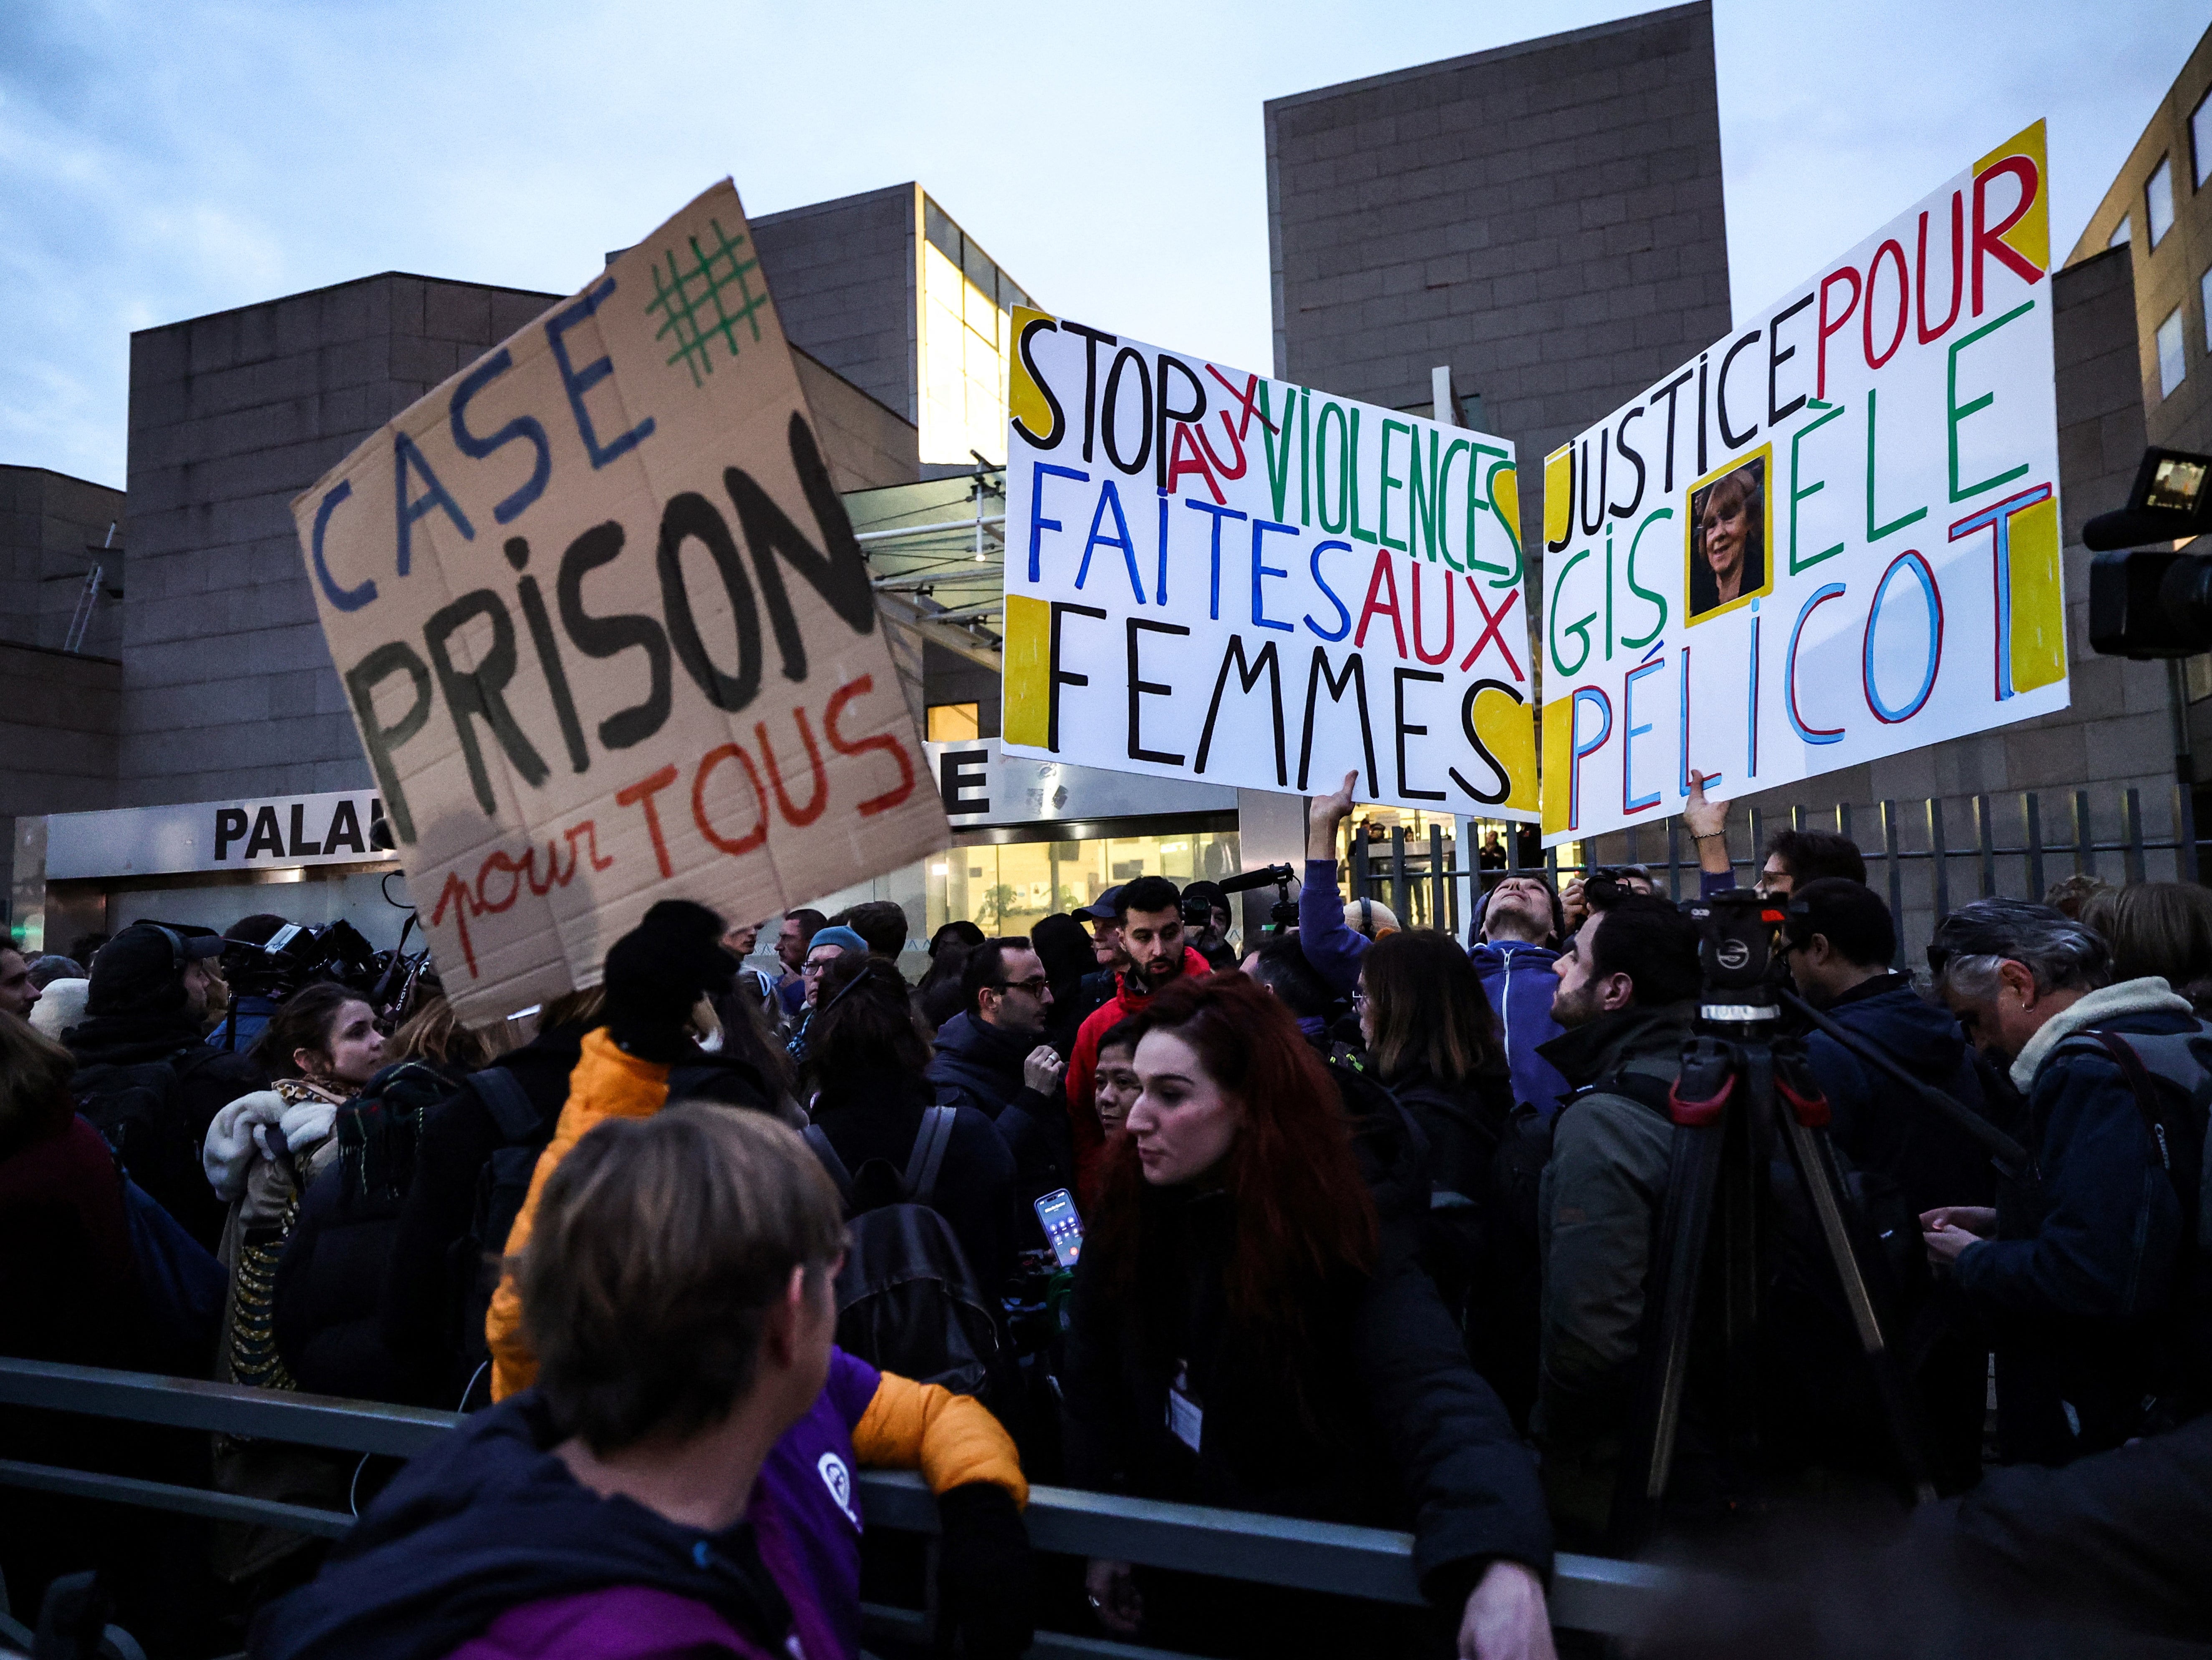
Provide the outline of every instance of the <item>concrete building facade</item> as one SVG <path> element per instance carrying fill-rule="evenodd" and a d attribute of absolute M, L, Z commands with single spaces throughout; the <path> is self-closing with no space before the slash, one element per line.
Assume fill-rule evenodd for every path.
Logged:
<path fill-rule="evenodd" d="M 1534 479 L 1544 455 L 1726 331 L 1730 317 L 1716 72 L 1710 3 L 1696 3 L 1269 101 L 1265 109 L 1276 374 L 1390 407 L 1430 409 L 1431 368 L 1449 364 L 1463 418 L 1516 442 L 1523 478 Z M 1522 487 L 1523 548 L 1540 550 L 1539 491 Z"/>

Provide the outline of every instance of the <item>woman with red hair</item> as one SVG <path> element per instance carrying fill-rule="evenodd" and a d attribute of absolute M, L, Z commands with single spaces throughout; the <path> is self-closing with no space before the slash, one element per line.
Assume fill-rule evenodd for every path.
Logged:
<path fill-rule="evenodd" d="M 1434 1288 L 1376 1213 L 1338 1089 L 1280 1003 L 1243 975 L 1222 974 L 1165 987 L 1141 1011 L 1134 1064 L 1141 1092 L 1106 1154 L 1100 1195 L 1075 1277 L 1065 1382 L 1070 1480 L 1091 1488 L 1273 1514 L 1412 1529 L 1424 1596 L 1458 1624 L 1457 1652 L 1474 1660 L 1551 1660 L 1542 1580 L 1551 1567 L 1551 1535 L 1534 1465 L 1493 1392 L 1474 1371 Z M 1238 1587 L 1094 1560 L 1089 1596 L 1109 1632 L 1164 1646 L 1273 1657 L 1427 1651 L 1419 1632 L 1388 1639 L 1389 1612 L 1297 1590 Z"/>

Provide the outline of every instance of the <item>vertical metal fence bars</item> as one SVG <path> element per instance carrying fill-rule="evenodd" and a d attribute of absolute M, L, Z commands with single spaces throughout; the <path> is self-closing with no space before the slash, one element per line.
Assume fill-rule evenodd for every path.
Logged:
<path fill-rule="evenodd" d="M 2128 787 L 2100 809 L 2087 789 L 2060 793 L 2049 815 L 2043 793 L 1978 794 L 1965 798 L 1972 830 L 1963 845 L 1954 844 L 1943 798 L 1876 800 L 1869 841 L 1860 841 L 1852 803 L 1838 803 L 1831 820 L 1836 833 L 1860 846 L 1868 861 L 1869 883 L 1884 894 L 1899 925 L 1899 965 L 1917 956 L 1906 937 L 1920 939 L 1939 918 L 1968 898 L 2004 896 L 2042 900 L 2057 875 L 2073 874 L 2117 883 L 2140 882 L 2152 873 L 2193 883 L 2199 878 L 2199 842 L 2190 791 L 2176 785 L 2166 835 L 2147 834 L 2141 790 Z M 1465 878 L 1477 900 L 1506 876 L 1538 870 L 1556 887 L 1606 863 L 1644 864 L 1644 826 L 1582 842 L 1580 860 L 1561 859 L 1559 848 L 1545 848 L 1539 866 L 1524 864 L 1516 825 L 1470 819 L 1462 846 L 1432 824 L 1424 842 L 1394 825 L 1386 845 L 1354 835 L 1343 867 L 1349 895 L 1387 903 L 1404 926 L 1444 927 L 1458 937 L 1466 929 L 1458 884 Z M 1647 864 L 1661 891 L 1679 901 L 1698 891 L 1697 851 L 1674 817 L 1666 820 L 1663 873 L 1656 859 Z M 1736 881 L 1757 881 L 1771 817 L 1754 806 L 1734 816 L 1729 852 Z M 1481 838 L 1492 830 L 1503 831 L 1504 864 L 1485 869 L 1479 858 Z M 1826 828 L 1829 813 L 1800 806 L 1790 807 L 1786 819 L 1792 829 Z M 2047 818 L 2063 830 L 2064 840 L 2052 840 Z"/>

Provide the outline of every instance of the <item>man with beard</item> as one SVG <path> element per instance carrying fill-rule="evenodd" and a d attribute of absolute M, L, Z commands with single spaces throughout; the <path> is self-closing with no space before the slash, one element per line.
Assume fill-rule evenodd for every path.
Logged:
<path fill-rule="evenodd" d="M 1022 1183 L 1030 1200 L 1068 1184 L 1073 1175 L 1073 1154 L 1060 1090 L 1065 1064 L 1044 1037 L 1055 1000 L 1043 963 L 1028 938 L 1011 936 L 987 939 L 969 952 L 963 966 L 961 985 L 966 1007 L 940 1027 L 927 1073 L 942 1104 L 974 1106 L 993 1120 L 1014 1152 Z"/>
<path fill-rule="evenodd" d="M 1674 906 L 1654 896 L 1623 894 L 1595 912 L 1557 957 L 1552 1014 L 1564 1030 L 1541 1053 L 1576 1089 L 1555 1119 L 1553 1151 L 1539 1188 L 1539 1240 L 1543 1265 L 1538 1398 L 1531 1426 L 1543 1453 L 1546 1485 L 1562 1535 L 1589 1549 L 1602 1541 L 1632 1396 L 1655 1218 L 1665 1193 L 1674 1129 L 1664 1104 L 1694 1023 L 1700 979 L 1696 926 Z"/>
<path fill-rule="evenodd" d="M 1096 1174 L 1104 1140 L 1092 1098 L 1098 1042 L 1106 1031 L 1137 1012 L 1155 993 L 1181 975 L 1205 976 L 1212 971 L 1205 958 L 1186 945 L 1177 885 L 1160 876 L 1145 876 L 1131 880 L 1115 891 L 1114 920 L 1128 965 L 1119 973 L 1115 994 L 1085 1018 L 1079 1031 L 1066 1073 L 1066 1101 L 1078 1174 L 1079 1197 L 1087 1202 L 1095 1194 Z"/>

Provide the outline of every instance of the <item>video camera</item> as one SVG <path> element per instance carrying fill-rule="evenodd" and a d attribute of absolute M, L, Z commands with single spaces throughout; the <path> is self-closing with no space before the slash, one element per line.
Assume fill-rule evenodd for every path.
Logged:
<path fill-rule="evenodd" d="M 1773 948 L 1774 932 L 1785 921 L 1783 905 L 1753 890 L 1729 890 L 1681 903 L 1680 909 L 1698 927 L 1701 976 L 1700 1013 L 1704 1019 L 1737 1023 L 1774 1018 L 1778 1012 L 1774 993 L 1777 964 Z"/>
<path fill-rule="evenodd" d="M 378 985 L 384 966 L 376 950 L 352 925 L 342 920 L 319 925 L 283 924 L 262 944 L 230 939 L 222 954 L 222 971 L 234 992 L 283 1000 L 304 986 L 319 981 L 337 982 L 367 994 Z"/>
<path fill-rule="evenodd" d="M 2212 526 L 2212 457 L 2154 447 L 2146 452 L 2124 508 L 2088 520 L 2082 538 L 2094 554 L 2090 568 L 2090 640 L 2096 652 L 2141 660 L 2191 656 L 2212 648 L 2212 544 L 2199 550 L 2195 545 Z M 2142 544 L 2160 542 L 2189 546 L 2151 547 Z"/>
<path fill-rule="evenodd" d="M 1296 873 L 1289 864 L 1278 864 L 1230 876 L 1214 885 L 1226 896 L 1275 885 L 1278 896 L 1269 915 L 1269 930 L 1278 934 L 1297 925 L 1297 906 L 1290 897 L 1289 886 Z M 1194 928 L 1204 928 L 1211 920 L 1211 906 L 1202 895 L 1194 900 L 1187 897 L 1183 903 L 1185 925 Z"/>

